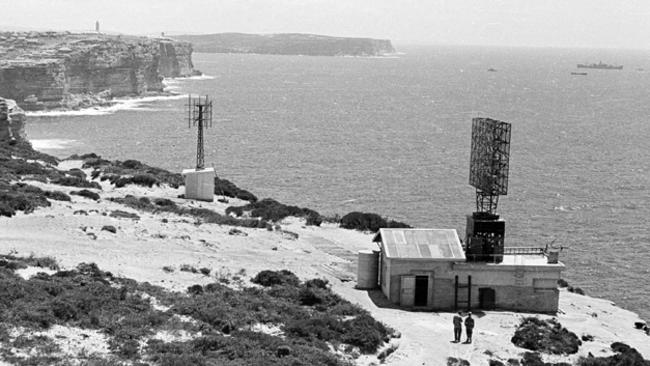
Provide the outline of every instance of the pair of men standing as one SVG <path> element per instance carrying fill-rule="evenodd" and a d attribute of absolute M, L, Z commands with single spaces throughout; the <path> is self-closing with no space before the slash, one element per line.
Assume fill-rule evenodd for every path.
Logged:
<path fill-rule="evenodd" d="M 453 318 L 454 330 L 454 343 L 459 343 L 461 340 L 462 328 L 463 320 L 462 316 L 462 312 L 458 312 Z M 472 341 L 473 328 L 475 323 L 471 312 L 468 312 L 468 316 L 464 321 L 466 332 L 467 340 L 463 343 L 471 343 Z"/>

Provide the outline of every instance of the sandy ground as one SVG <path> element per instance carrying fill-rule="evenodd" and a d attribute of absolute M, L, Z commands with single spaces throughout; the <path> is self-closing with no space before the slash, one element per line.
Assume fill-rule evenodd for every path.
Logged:
<path fill-rule="evenodd" d="M 462 358 L 474 365 L 486 365 L 490 358 L 504 360 L 521 355 L 525 350 L 516 347 L 509 341 L 521 318 L 531 314 L 504 312 L 487 312 L 477 315 L 474 344 L 453 344 L 452 313 L 413 312 L 394 308 L 385 302 L 378 291 L 355 290 L 356 254 L 358 250 L 376 248 L 371 234 L 342 229 L 330 224 L 315 227 L 305 226 L 303 221 L 293 218 L 280 223 L 282 229 L 297 234 L 298 239 L 283 231 L 239 228 L 245 235 L 229 235 L 232 227 L 212 224 L 195 225 L 193 219 L 170 214 L 155 214 L 140 212 L 106 200 L 110 196 L 133 195 L 170 198 L 178 203 L 204 207 L 223 212 L 227 206 L 243 203 L 231 198 L 229 203 L 190 202 L 176 198 L 183 191 L 166 187 L 149 189 L 133 186 L 117 189 L 105 184 L 101 202 L 72 195 L 72 202 L 52 201 L 52 206 L 27 215 L 20 213 L 12 218 L 0 217 L 0 254 L 54 256 L 63 267 L 71 268 L 82 262 L 94 262 L 102 269 L 118 275 L 181 291 L 194 284 L 207 284 L 222 276 L 240 275 L 245 283 L 262 269 L 289 269 L 302 278 L 327 278 L 336 292 L 367 309 L 378 319 L 401 333 L 401 337 L 393 341 L 399 348 L 385 360 L 388 365 L 445 365 L 448 357 Z M 557 317 L 562 325 L 579 335 L 594 335 L 594 341 L 584 343 L 579 354 L 568 357 L 546 357 L 547 361 L 573 360 L 590 352 L 596 356 L 610 354 L 609 345 L 615 341 L 622 341 L 639 350 L 646 358 L 650 358 L 650 337 L 633 327 L 635 321 L 641 321 L 636 314 L 616 307 L 612 302 L 574 294 L 563 291 L 560 298 L 560 312 Z M 112 218 L 107 215 L 115 209 L 137 213 L 141 220 Z M 211 269 L 210 276 L 179 271 L 182 264 Z M 28 183 L 47 189 L 68 192 L 76 188 L 53 186 L 35 182 Z M 377 363 L 376 357 L 360 357 L 358 364 Z M 118 228 L 115 234 L 100 229 L 106 224 Z M 65 162 L 64 169 L 77 166 L 79 162 Z M 174 272 L 162 271 L 165 265 L 174 268 Z M 84 209 L 88 215 L 74 213 Z"/>

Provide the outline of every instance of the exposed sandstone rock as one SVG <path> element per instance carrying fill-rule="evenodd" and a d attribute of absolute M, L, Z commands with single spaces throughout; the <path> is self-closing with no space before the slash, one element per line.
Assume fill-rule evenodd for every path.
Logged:
<path fill-rule="evenodd" d="M 193 75 L 194 71 L 191 59 L 192 49 L 191 44 L 163 38 L 153 38 L 105 35 L 96 33 L 80 34 L 49 32 L 32 32 L 28 33 L 4 32 L 0 36 L 0 66 L 0 95 L 16 100 L 27 110 L 35 110 L 59 108 L 75 109 L 109 102 L 112 97 L 131 96 L 163 92 L 162 78 Z"/>
<path fill-rule="evenodd" d="M 7 110 L 7 118 L 0 116 L 0 143 L 10 140 L 12 136 L 16 139 L 24 139 L 25 137 L 24 127 L 25 115 L 24 111 L 18 106 L 14 100 L 1 98 L 0 96 L 0 104 L 6 104 Z"/>

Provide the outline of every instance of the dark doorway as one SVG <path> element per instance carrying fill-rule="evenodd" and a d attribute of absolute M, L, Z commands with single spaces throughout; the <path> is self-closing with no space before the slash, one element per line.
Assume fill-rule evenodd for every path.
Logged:
<path fill-rule="evenodd" d="M 428 297 L 428 276 L 416 276 L 415 283 L 415 289 L 414 306 L 426 306 Z"/>
<path fill-rule="evenodd" d="M 481 309 L 490 310 L 495 308 L 495 290 L 491 288 L 479 288 L 479 305 Z"/>

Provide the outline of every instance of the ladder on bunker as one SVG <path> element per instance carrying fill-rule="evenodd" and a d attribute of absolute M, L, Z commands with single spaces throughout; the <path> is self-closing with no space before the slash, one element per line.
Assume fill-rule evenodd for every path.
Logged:
<path fill-rule="evenodd" d="M 471 307 L 471 286 L 472 288 L 471 279 L 471 275 L 467 275 L 467 282 L 462 285 L 459 281 L 459 276 L 457 275 L 455 276 L 454 297 L 454 305 L 456 312 L 460 309 L 464 309 L 469 311 Z"/>

